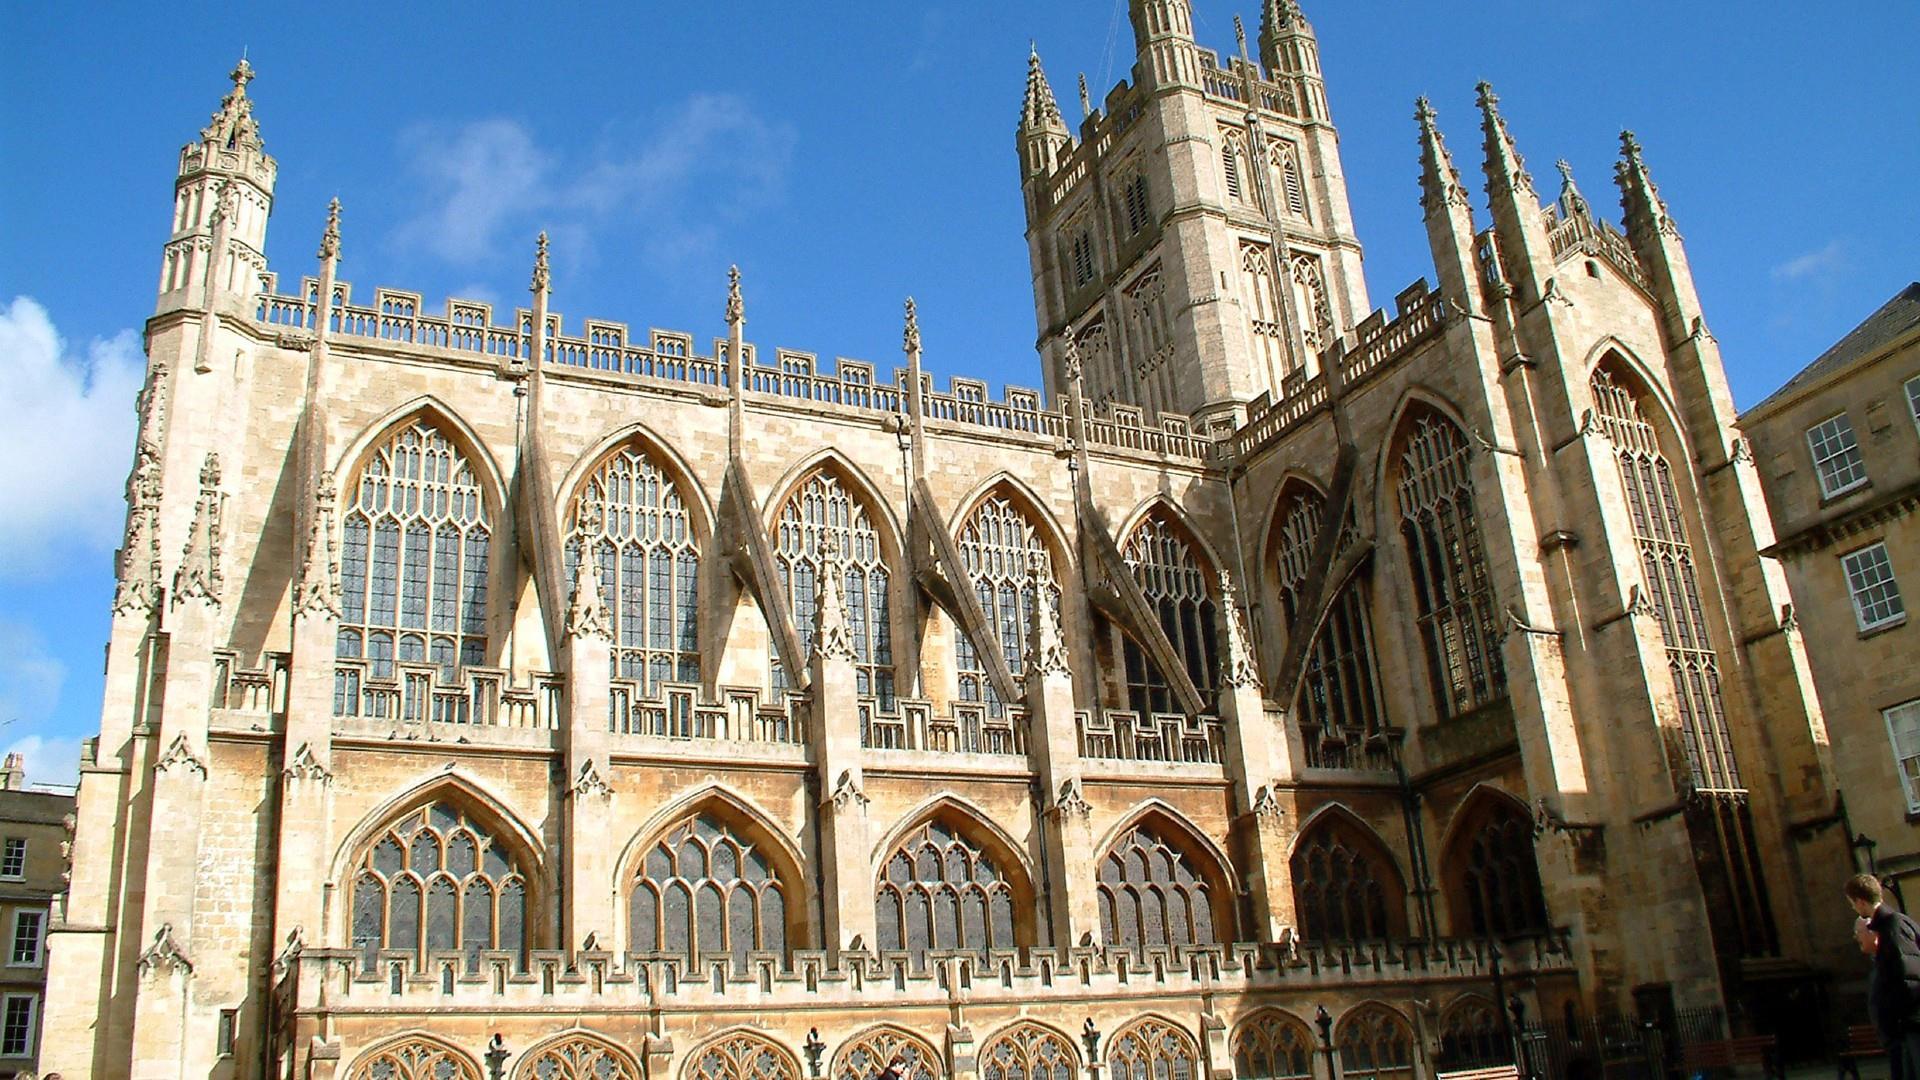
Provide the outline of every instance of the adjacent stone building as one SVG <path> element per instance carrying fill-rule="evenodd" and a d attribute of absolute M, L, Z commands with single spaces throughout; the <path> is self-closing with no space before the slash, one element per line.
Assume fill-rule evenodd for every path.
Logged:
<path fill-rule="evenodd" d="M 1817 1004 L 1821 968 L 1850 960 L 1831 922 L 1831 879 L 1846 866 L 1823 724 L 1780 572 L 1757 555 L 1775 540 L 1675 226 L 1630 135 L 1616 170 L 1625 228 L 1605 223 L 1564 168 L 1559 199 L 1543 206 L 1489 87 L 1478 96 L 1490 219 L 1478 216 L 1424 100 L 1412 128 L 1436 276 L 1370 308 L 1313 31 L 1295 3 L 1265 2 L 1256 51 L 1224 60 L 1195 41 L 1187 0 L 1132 0 L 1136 68 L 1072 131 L 1034 55 L 1014 147 L 1026 201 L 1044 392 L 927 375 L 910 302 L 899 370 L 751 342 L 738 276 L 711 337 L 563 316 L 541 238 L 525 308 L 349 287 L 337 204 L 311 270 L 265 259 L 275 178 L 242 64 L 212 121 L 182 152 L 149 349 L 99 737 L 84 762 L 72 890 L 55 931 L 45 1068 L 68 1077 L 478 1078 L 488 1062 L 515 1076 L 865 1080 L 898 1051 L 916 1080 L 1065 1080 L 1089 1064 L 1144 1077 L 1404 1075 L 1481 1055 L 1500 1035 L 1498 992 L 1548 1017 L 1731 1007 L 1742 1025 Z"/>
<path fill-rule="evenodd" d="M 0 964 L 0 1076 L 34 1074 L 41 1049 L 40 1033 L 47 986 L 46 934 L 54 915 L 55 898 L 65 891 L 67 859 L 75 802 L 73 794 L 27 788 L 23 756 L 10 752 L 0 766 L 0 933 L 4 933 L 4 962 Z"/>
<path fill-rule="evenodd" d="M 1829 727 L 1833 770 L 1845 794 L 1845 822 L 1856 837 L 1856 864 L 1890 879 L 1909 905 L 1920 896 L 1901 887 L 1920 867 L 1920 663 L 1920 633 L 1908 624 L 1908 610 L 1920 573 L 1920 459 L 1920 283 L 1913 282 L 1786 384 L 1742 416 L 1779 533 L 1768 553 L 1786 568 L 1795 618 L 1803 634 L 1823 644 L 1812 656 L 1819 699 Z"/>

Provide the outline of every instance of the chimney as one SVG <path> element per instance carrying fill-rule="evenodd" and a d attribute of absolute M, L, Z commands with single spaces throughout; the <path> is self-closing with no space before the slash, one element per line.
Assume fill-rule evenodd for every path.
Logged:
<path fill-rule="evenodd" d="M 5 756 L 4 764 L 0 766 L 0 790 L 23 790 L 25 785 L 24 756 L 18 752 L 10 752 Z"/>

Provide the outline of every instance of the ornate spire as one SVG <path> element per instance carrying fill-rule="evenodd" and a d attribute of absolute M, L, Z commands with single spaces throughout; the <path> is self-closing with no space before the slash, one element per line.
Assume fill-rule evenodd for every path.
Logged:
<path fill-rule="evenodd" d="M 1248 58 L 1248 47 L 1244 24 L 1240 15 L 1236 13 L 1233 17 L 1233 23 L 1238 54 L 1243 61 Z"/>
<path fill-rule="evenodd" d="M 1044 72 L 1036 45 L 1030 45 L 1029 69 L 1020 125 L 1023 131 L 1053 128 L 1064 130 L 1065 125 L 1049 82 Z"/>
<path fill-rule="evenodd" d="M 1083 363 L 1079 348 L 1077 335 L 1068 332 L 1065 336 L 1062 361 L 1062 378 L 1070 388 L 1081 382 L 1083 375 Z"/>
<path fill-rule="evenodd" d="M 1483 130 L 1485 137 L 1485 170 L 1491 192 L 1498 186 L 1531 195 L 1534 191 L 1532 180 L 1498 109 L 1498 98 L 1489 82 L 1483 81 L 1477 85 L 1478 102 L 1483 114 Z"/>
<path fill-rule="evenodd" d="M 1067 675 L 1070 671 L 1059 618 L 1059 590 L 1046 571 L 1046 556 L 1035 551 L 1029 560 L 1028 583 L 1033 596 L 1026 663 L 1029 676 Z"/>
<path fill-rule="evenodd" d="M 330 202 L 327 222 L 317 256 L 320 260 L 337 260 L 340 253 L 340 202 L 336 196 Z"/>
<path fill-rule="evenodd" d="M 607 641 L 612 640 L 612 619 L 604 600 L 604 587 L 594 540 L 602 531 L 602 507 L 596 491 L 590 487 L 581 500 L 576 520 L 577 558 L 572 588 L 567 626 L 568 634 L 577 639 L 596 639 Z"/>
<path fill-rule="evenodd" d="M 221 567 L 221 523 L 223 496 L 219 489 L 221 471 L 217 452 L 208 452 L 200 474 L 200 491 L 180 565 L 174 577 L 172 601 L 176 605 L 187 599 L 202 599 L 216 606 L 221 602 L 223 579 Z"/>
<path fill-rule="evenodd" d="M 836 537 L 830 533 L 821 540 L 819 548 L 819 579 L 817 589 L 813 648 L 816 655 L 826 660 L 851 662 L 857 657 L 843 594 L 844 566 Z"/>
<path fill-rule="evenodd" d="M 918 353 L 922 347 L 920 330 L 918 326 L 916 302 L 911 296 L 905 300 L 905 317 L 903 337 L 903 351 L 909 354 Z"/>
<path fill-rule="evenodd" d="M 1651 225 L 1658 234 L 1674 237 L 1679 235 L 1646 165 L 1642 156 L 1642 149 L 1632 130 L 1622 130 L 1620 137 L 1622 157 L 1615 167 L 1616 182 L 1622 192 L 1623 222 L 1631 236 L 1637 228 Z"/>
<path fill-rule="evenodd" d="M 728 272 L 729 287 L 724 316 L 729 325 L 744 321 L 744 304 L 741 289 L 741 274 L 737 265 L 730 265 Z"/>
<path fill-rule="evenodd" d="M 544 230 L 538 234 L 536 245 L 536 259 L 529 290 L 537 294 L 547 292 L 550 287 L 550 270 L 548 254 L 549 244 L 548 234 Z"/>
<path fill-rule="evenodd" d="M 1422 205 L 1430 213 L 1447 206 L 1469 206 L 1469 198 L 1436 123 L 1438 117 L 1426 96 L 1417 98 L 1415 117 L 1420 127 L 1420 140 L 1422 151 Z"/>
<path fill-rule="evenodd" d="M 1248 633 L 1237 603 L 1237 593 L 1226 571 L 1219 572 L 1220 601 L 1218 606 L 1221 644 L 1221 681 L 1224 686 L 1234 688 L 1259 688 L 1259 679 Z"/>
<path fill-rule="evenodd" d="M 334 540 L 334 516 L 337 495 L 333 473 L 328 471 L 321 474 L 315 494 L 315 505 L 295 593 L 294 613 L 339 616 L 339 559 Z"/>
<path fill-rule="evenodd" d="M 1079 97 L 1084 119 L 1092 115 L 1093 109 L 1085 73 L 1081 72 L 1077 75 Z"/>
<path fill-rule="evenodd" d="M 116 613 L 151 610 L 156 586 L 161 574 L 157 517 L 160 494 L 159 465 L 154 448 L 142 440 L 137 447 L 136 463 L 126 486 L 129 509 L 113 608 Z"/>
<path fill-rule="evenodd" d="M 246 88 L 256 75 L 247 60 L 243 57 L 229 75 L 234 87 L 222 99 L 219 109 L 213 114 L 209 124 L 202 132 L 202 140 L 206 143 L 232 149 L 260 150 L 261 144 L 258 125 L 252 114 L 251 101 L 247 96 Z"/>
<path fill-rule="evenodd" d="M 1556 163 L 1556 168 L 1560 174 L 1562 181 L 1561 189 L 1557 204 L 1561 221 L 1577 217 L 1593 218 L 1591 208 L 1584 196 L 1578 189 L 1571 164 L 1565 159 L 1558 159 Z"/>

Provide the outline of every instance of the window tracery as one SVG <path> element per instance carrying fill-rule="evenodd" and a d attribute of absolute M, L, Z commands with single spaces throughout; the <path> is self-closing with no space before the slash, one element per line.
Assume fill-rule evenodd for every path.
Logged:
<path fill-rule="evenodd" d="M 875 897 L 877 935 L 881 951 L 907 951 L 920 958 L 930 951 L 984 951 L 1016 947 L 1014 892 L 1009 877 L 992 855 L 938 817 L 912 831 L 885 861 Z"/>
<path fill-rule="evenodd" d="M 1477 805 L 1470 807 L 1448 861 L 1455 879 L 1455 902 L 1464 909 L 1455 914 L 1458 930 L 1476 937 L 1512 935 L 1546 929 L 1548 917 L 1533 847 L 1533 821 L 1514 802 L 1504 797 L 1482 796 Z"/>
<path fill-rule="evenodd" d="M 1258 369 L 1264 373 L 1277 394 L 1281 381 L 1294 369 L 1286 336 L 1280 283 L 1275 280 L 1275 269 L 1269 245 L 1244 240 L 1241 245 L 1240 283 L 1243 306 L 1247 316 L 1251 344 Z"/>
<path fill-rule="evenodd" d="M 1078 1069 L 1078 1055 L 1069 1041 L 1059 1034 L 1038 1024 L 1023 1021 L 994 1037 L 979 1055 L 980 1080 L 1075 1080 Z"/>
<path fill-rule="evenodd" d="M 1396 866 L 1379 844 L 1340 812 L 1321 817 L 1297 842 L 1291 865 L 1296 904 L 1303 938 L 1314 941 L 1348 941 L 1390 939 L 1403 935 L 1405 891 Z"/>
<path fill-rule="evenodd" d="M 363 965 L 371 971 L 382 950 L 409 951 L 418 966 L 433 952 L 462 952 L 470 969 L 476 968 L 481 951 L 507 951 L 524 963 L 528 944 L 529 907 L 527 877 L 520 859 L 488 829 L 452 803 L 437 801 L 411 811 L 372 840 L 358 862 L 352 896 L 352 945 L 361 952 Z"/>
<path fill-rule="evenodd" d="M 1122 552 L 1125 562 L 1155 613 L 1161 629 L 1183 662 L 1187 676 L 1209 702 L 1216 691 L 1219 668 L 1216 644 L 1217 608 L 1207 586 L 1212 574 L 1203 556 L 1162 509 L 1157 509 L 1136 527 Z M 1179 711 L 1166 679 L 1138 643 L 1122 631 L 1121 638 L 1129 708 L 1141 716 Z"/>
<path fill-rule="evenodd" d="M 433 1041 L 419 1038 L 408 1038 L 397 1043 L 384 1046 L 357 1062 L 350 1074 L 350 1080 L 480 1080 L 479 1068 L 466 1055 Z"/>
<path fill-rule="evenodd" d="M 577 1033 L 542 1046 L 521 1061 L 515 1074 L 521 1080 L 640 1080 L 639 1073 L 626 1055 L 598 1038 Z"/>
<path fill-rule="evenodd" d="M 1503 1025 L 1496 1006 L 1484 997 L 1468 996 L 1457 1001 L 1448 1009 L 1440 1025 L 1440 1036 L 1436 1064 L 1442 1071 L 1474 1068 L 1509 1063 L 1512 1059 L 1512 1044 L 1505 1038 Z"/>
<path fill-rule="evenodd" d="M 1458 717 L 1506 696 L 1506 684 L 1491 579 L 1478 527 L 1468 447 L 1461 429 L 1437 414 L 1427 413 L 1414 422 L 1399 459 L 1398 499 L 1403 537 L 1407 547 L 1430 674 L 1444 717 Z"/>
<path fill-rule="evenodd" d="M 1303 732 L 1309 765 L 1317 767 L 1364 767 L 1370 764 L 1365 749 L 1369 738 L 1384 729 L 1385 720 L 1364 583 L 1357 575 L 1336 593 L 1306 655 L 1301 684 L 1294 711 Z M 1276 545 L 1281 602 L 1291 632 L 1305 632 L 1299 621 L 1307 581 L 1325 512 L 1325 499 L 1308 488 L 1284 498 Z M 1344 551 L 1352 542 L 1353 532 L 1350 520 L 1342 528 L 1337 550 Z"/>
<path fill-rule="evenodd" d="M 800 1080 L 801 1074 L 797 1064 L 787 1051 L 762 1036 L 745 1032 L 736 1032 L 719 1038 L 700 1049 L 688 1062 L 683 1080 Z"/>
<path fill-rule="evenodd" d="M 1343 1072 L 1350 1074 L 1365 1074 L 1381 1080 L 1411 1080 L 1413 1073 L 1413 1037 L 1408 1023 L 1396 1013 L 1384 1006 L 1370 1003 L 1357 1007 L 1342 1018 L 1336 1041 Z"/>
<path fill-rule="evenodd" d="M 660 951 L 687 957 L 730 955 L 736 970 L 745 970 L 749 954 L 758 951 L 783 952 L 787 946 L 787 896 L 777 871 L 761 846 L 718 818 L 702 813 L 667 831 L 643 857 L 629 893 L 630 948 L 636 952 Z"/>
<path fill-rule="evenodd" d="M 940 1080 L 942 1075 L 940 1055 L 925 1041 L 909 1033 L 889 1027 L 879 1027 L 860 1035 L 837 1054 L 831 1080 L 873 1080 L 897 1055 L 902 1061 L 901 1080 Z"/>
<path fill-rule="evenodd" d="M 996 492 L 983 500 L 966 521 L 957 538 L 961 557 L 986 619 L 997 640 L 984 644 L 1000 649 L 1018 684 L 1021 680 L 1035 594 L 1030 568 L 1037 563 L 1045 580 L 1052 582 L 1055 578 L 1047 548 L 1032 520 L 1005 495 Z M 986 675 L 986 667 L 978 654 L 979 644 L 962 631 L 955 636 L 959 699 L 968 702 L 985 702 L 992 716 L 1003 716 L 1006 705 Z M 1049 589 L 1050 601 L 1057 604 L 1058 589 Z"/>
<path fill-rule="evenodd" d="M 889 606 L 891 575 L 883 556 L 879 534 L 866 508 L 831 471 L 823 469 L 812 474 L 793 494 L 781 511 L 774 540 L 776 566 L 800 640 L 802 656 L 811 656 L 819 581 L 825 542 L 832 539 L 844 570 L 843 596 L 854 652 L 858 695 L 877 699 L 882 711 L 892 711 L 896 697 Z M 786 690 L 789 682 L 776 653 L 772 660 L 772 686 L 777 694 Z"/>
<path fill-rule="evenodd" d="M 470 461 L 437 427 L 422 418 L 401 427 L 373 451 L 357 480 L 343 524 L 341 563 L 341 621 L 336 654 L 345 660 L 365 660 L 368 678 L 385 681 L 396 678 L 396 663 L 432 663 L 440 668 L 442 682 L 452 683 L 457 666 L 484 664 L 487 652 L 487 602 L 490 529 L 483 494 Z M 357 715 L 363 707 L 351 685 L 343 682 L 336 694 L 336 712 Z"/>
<path fill-rule="evenodd" d="M 1133 827 L 1120 837 L 1101 860 L 1096 881 L 1104 939 L 1109 946 L 1137 949 L 1189 944 L 1212 944 L 1217 942 L 1211 891 L 1193 859 L 1181 849 L 1167 842 L 1159 832 L 1145 824 Z"/>
<path fill-rule="evenodd" d="M 1263 1009 L 1248 1019 L 1236 1030 L 1231 1044 L 1236 1076 L 1240 1080 L 1304 1080 L 1312 1075 L 1313 1040 L 1305 1024 L 1298 1019 L 1276 1009 Z"/>
<path fill-rule="evenodd" d="M 1136 1020 L 1109 1038 L 1106 1049 L 1110 1080 L 1194 1080 L 1200 1070 L 1197 1050 L 1191 1038 L 1182 1030 L 1158 1018 L 1149 1017 Z"/>
<path fill-rule="evenodd" d="M 701 678 L 697 634 L 699 554 L 687 505 L 675 481 L 641 448 L 630 444 L 613 453 L 591 474 L 573 511 L 566 554 L 568 579 L 572 580 L 583 543 L 589 545 L 599 559 L 604 601 L 614 620 L 614 639 L 610 657 L 613 678 L 637 682 L 640 698 L 656 697 L 663 682 L 695 683 Z"/>

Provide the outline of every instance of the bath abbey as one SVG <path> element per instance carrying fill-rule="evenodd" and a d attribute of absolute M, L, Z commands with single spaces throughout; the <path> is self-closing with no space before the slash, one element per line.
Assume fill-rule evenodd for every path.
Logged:
<path fill-rule="evenodd" d="M 84 747 L 67 895 L 54 909 L 40 1076 L 156 1080 L 870 1080 L 893 1062 L 904 1080 L 1427 1078 L 1536 1032 L 1628 1016 L 1754 1030 L 1853 991 L 1837 881 L 1853 870 L 1820 711 L 1755 472 L 1677 225 L 1632 134 L 1620 135 L 1616 216 L 1565 167 L 1545 193 L 1483 83 L 1469 180 L 1424 99 L 1406 127 L 1434 269 L 1377 308 L 1368 295 L 1314 30 L 1297 3 L 1272 0 L 1225 55 L 1195 40 L 1190 0 L 1131 0 L 1133 71 L 1069 127 L 1035 52 L 1011 150 L 1025 204 L 1042 387 L 1005 389 L 926 367 L 911 300 L 897 364 L 831 360 L 751 338 L 752 274 L 716 282 L 705 334 L 563 315 L 545 238 L 526 237 L 531 290 L 511 308 L 347 282 L 350 212 L 283 206 L 319 240 L 313 263 L 265 259 L 277 169 L 244 60 L 208 124 L 180 152 L 129 478 L 99 734 Z"/>

